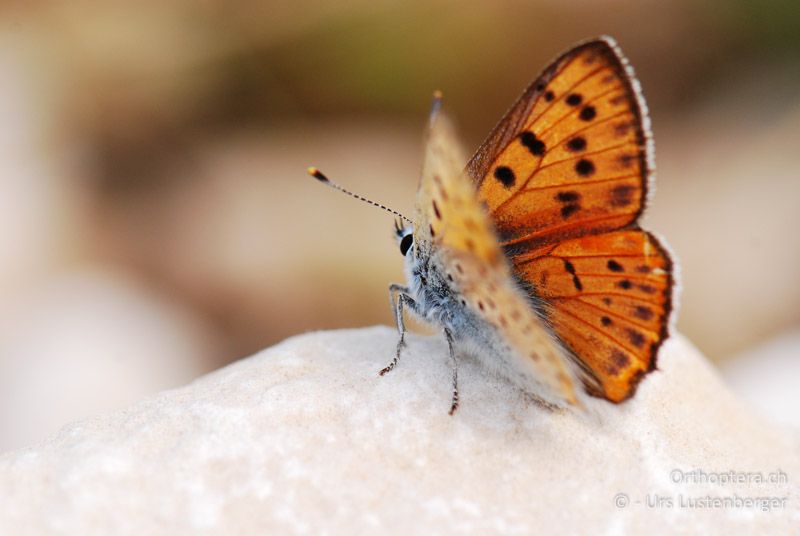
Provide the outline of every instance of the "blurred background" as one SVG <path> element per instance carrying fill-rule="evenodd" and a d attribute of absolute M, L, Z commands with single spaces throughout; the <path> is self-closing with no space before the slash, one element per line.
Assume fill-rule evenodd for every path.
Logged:
<path fill-rule="evenodd" d="M 469 149 L 475 148 L 521 91 L 549 60 L 576 41 L 604 33 L 615 36 L 635 67 L 651 109 L 657 149 L 658 189 L 644 225 L 665 236 L 681 261 L 683 288 L 678 326 L 744 394 L 771 391 L 771 379 L 757 389 L 752 379 L 768 368 L 796 387 L 800 333 L 800 10 L 792 0 L 642 1 L 374 1 L 170 1 L 155 2 L 3 3 L 0 18 L 0 452 L 37 441 L 69 421 L 118 408 L 304 331 L 392 323 L 386 287 L 403 277 L 390 216 L 319 186 L 304 173 L 312 163 L 355 191 L 411 213 L 421 160 L 422 133 L 432 90 L 440 89 Z M 797 409 L 778 399 L 787 420 Z"/>

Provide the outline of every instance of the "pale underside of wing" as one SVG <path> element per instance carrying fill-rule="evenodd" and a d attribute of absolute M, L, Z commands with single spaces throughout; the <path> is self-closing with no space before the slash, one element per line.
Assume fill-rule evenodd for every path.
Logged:
<path fill-rule="evenodd" d="M 524 387 L 544 387 L 533 393 L 553 403 L 576 403 L 576 381 L 567 353 L 556 340 L 513 280 L 509 264 L 503 255 L 488 215 L 477 199 L 474 185 L 461 169 L 462 162 L 460 145 L 449 122 L 442 116 L 433 122 L 429 136 L 423 175 L 418 194 L 415 230 L 415 246 L 419 254 L 430 256 L 431 263 L 454 291 L 462 306 L 482 321 L 493 336 L 507 347 L 506 371 Z"/>
<path fill-rule="evenodd" d="M 417 210 L 414 228 L 415 244 L 418 249 L 427 245 L 438 250 L 461 251 L 468 252 L 489 266 L 505 266 L 502 253 L 488 216 L 476 200 L 474 187 L 462 171 L 464 153 L 448 118 L 440 112 L 432 121 L 428 136 L 422 177 L 417 196 L 416 204 Z"/>
<path fill-rule="evenodd" d="M 435 255 L 434 261 L 443 272 L 461 305 L 486 324 L 486 328 L 499 344 L 493 346 L 493 350 L 498 351 L 494 357 L 501 361 L 492 365 L 521 386 L 546 401 L 557 405 L 577 403 L 576 389 L 580 381 L 570 360 L 570 355 L 552 334 L 544 320 L 537 315 L 530 302 L 511 277 L 509 271 L 500 266 L 490 267 L 472 253 L 443 249 Z M 479 333 L 475 340 L 486 340 Z"/>

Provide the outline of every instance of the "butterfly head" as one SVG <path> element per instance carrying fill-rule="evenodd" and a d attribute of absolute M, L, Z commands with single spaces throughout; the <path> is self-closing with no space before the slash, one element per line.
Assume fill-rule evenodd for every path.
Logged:
<path fill-rule="evenodd" d="M 430 271 L 430 244 L 426 242 L 424 237 L 416 236 L 414 224 L 400 220 L 396 220 L 394 230 L 395 238 L 404 261 L 404 269 L 406 277 L 413 294 L 419 299 L 423 290 L 433 281 L 429 278 L 433 275 Z"/>
<path fill-rule="evenodd" d="M 401 220 L 395 220 L 395 236 L 402 256 L 406 257 L 411 250 L 414 242 L 413 231 L 414 231 L 413 226 L 404 224 Z"/>

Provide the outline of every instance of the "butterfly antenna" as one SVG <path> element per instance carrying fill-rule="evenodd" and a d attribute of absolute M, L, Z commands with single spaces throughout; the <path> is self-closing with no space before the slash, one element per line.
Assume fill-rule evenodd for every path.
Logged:
<path fill-rule="evenodd" d="M 354 198 L 360 200 L 389 212 L 410 223 L 412 223 L 412 221 L 401 213 L 381 204 L 354 193 L 348 190 L 331 180 L 315 167 L 309 167 L 307 171 L 313 177 L 319 181 Z"/>

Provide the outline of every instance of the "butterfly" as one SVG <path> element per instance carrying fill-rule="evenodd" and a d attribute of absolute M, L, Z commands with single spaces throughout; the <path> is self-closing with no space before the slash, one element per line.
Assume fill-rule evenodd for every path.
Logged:
<path fill-rule="evenodd" d="M 451 124 L 441 110 L 441 96 L 435 93 L 414 220 L 343 189 L 313 167 L 308 171 L 319 180 L 398 215 L 395 234 L 404 261 L 407 284 L 389 286 L 399 337 L 393 361 L 379 373 L 383 376 L 397 365 L 405 344 L 405 310 L 443 329 L 453 366 L 451 414 L 459 407 L 457 356 L 469 352 L 491 369 L 547 404 L 557 406 L 581 406 L 584 393 L 618 404 L 634 395 L 642 378 L 656 368 L 658 350 L 669 334 L 673 305 L 673 262 L 664 242 L 638 225 L 652 187 L 653 149 L 646 106 L 631 67 L 612 38 L 602 37 L 579 44 L 558 57 L 531 83 L 468 162 Z"/>

